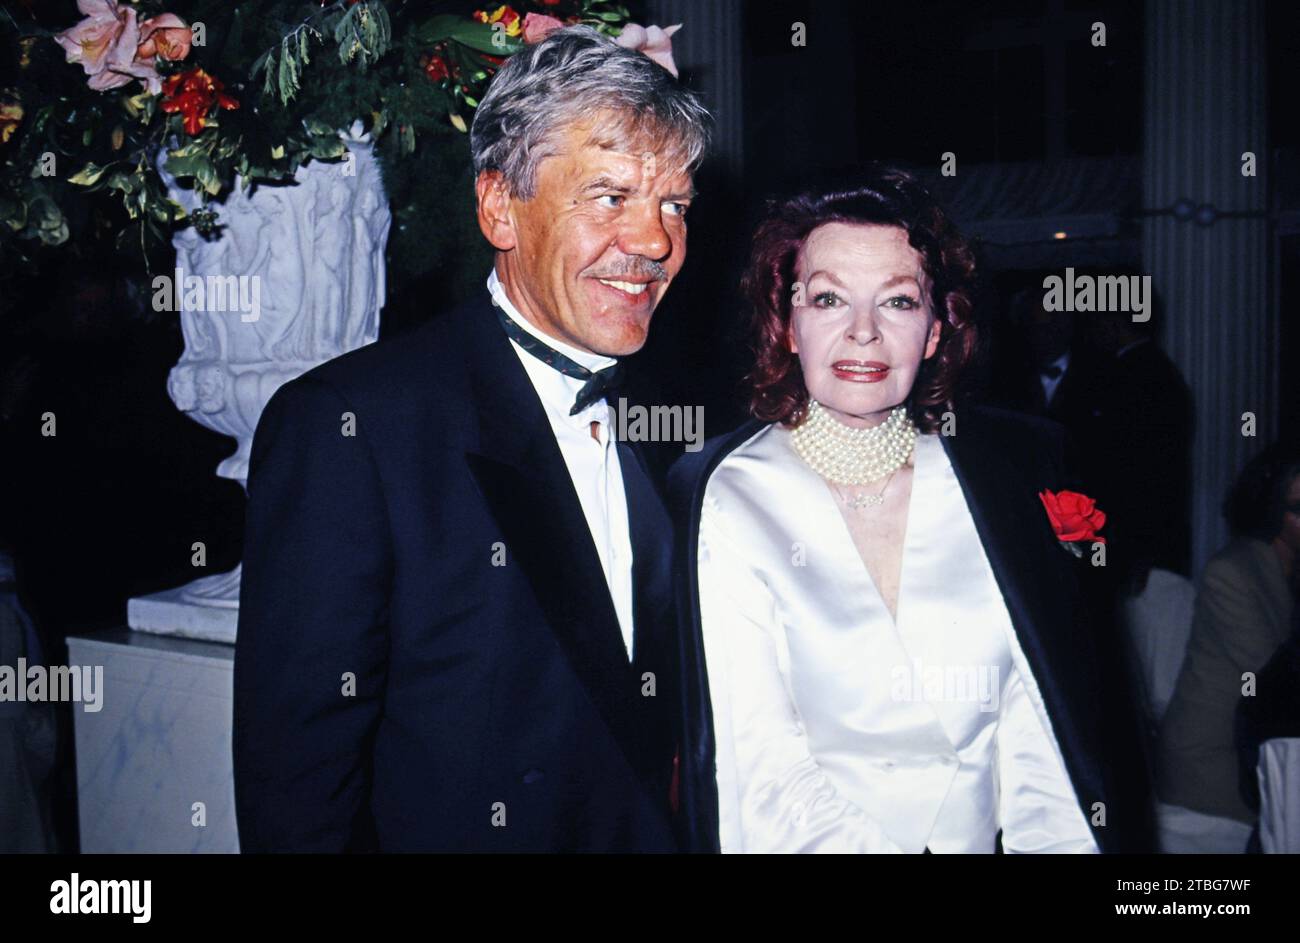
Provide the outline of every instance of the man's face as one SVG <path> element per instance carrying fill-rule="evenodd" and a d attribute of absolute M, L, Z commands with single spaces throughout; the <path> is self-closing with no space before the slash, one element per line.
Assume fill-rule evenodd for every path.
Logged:
<path fill-rule="evenodd" d="M 650 150 L 626 153 L 587 143 L 593 124 L 584 123 L 565 130 L 558 153 L 541 161 L 537 172 L 535 194 L 530 201 L 499 195 L 493 211 L 490 174 L 480 175 L 478 186 L 480 226 L 497 251 L 497 271 L 509 296 L 528 320 L 545 333 L 584 350 L 613 357 L 634 353 L 645 343 L 652 314 L 684 261 L 686 250 L 686 212 L 692 197 L 692 178 L 680 167 L 669 166 Z M 484 218 L 498 213 L 496 224 Z"/>
<path fill-rule="evenodd" d="M 1036 365 L 1041 367 L 1049 365 L 1069 350 L 1074 328 L 1073 314 L 1068 312 L 1053 312 L 1045 310 L 1039 302 L 1031 310 L 1026 326 L 1029 346 Z"/>

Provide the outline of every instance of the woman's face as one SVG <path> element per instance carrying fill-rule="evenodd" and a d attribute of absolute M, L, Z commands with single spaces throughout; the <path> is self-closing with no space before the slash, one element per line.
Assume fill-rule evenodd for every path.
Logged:
<path fill-rule="evenodd" d="M 843 423 L 856 427 L 876 425 L 908 397 L 922 361 L 935 354 L 942 326 L 930 308 L 931 283 L 923 270 L 923 256 L 909 245 L 905 231 L 897 226 L 835 223 L 822 224 L 807 237 L 796 258 L 795 271 L 797 282 L 790 328 L 790 348 L 798 355 L 808 393 Z"/>

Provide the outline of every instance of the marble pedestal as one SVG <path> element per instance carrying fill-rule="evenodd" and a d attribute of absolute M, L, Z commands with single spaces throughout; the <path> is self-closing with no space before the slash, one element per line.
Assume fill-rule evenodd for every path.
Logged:
<path fill-rule="evenodd" d="M 67 639 L 71 665 L 103 666 L 102 710 L 92 713 L 73 705 L 81 849 L 83 853 L 238 853 L 231 748 L 234 648 L 228 645 L 153 635 L 124 630 Z M 206 823 L 198 826 L 195 803 L 203 803 Z"/>
<path fill-rule="evenodd" d="M 131 629 L 145 632 L 233 645 L 237 634 L 238 606 L 200 605 L 186 598 L 187 586 L 181 586 L 128 600 L 128 624 Z"/>

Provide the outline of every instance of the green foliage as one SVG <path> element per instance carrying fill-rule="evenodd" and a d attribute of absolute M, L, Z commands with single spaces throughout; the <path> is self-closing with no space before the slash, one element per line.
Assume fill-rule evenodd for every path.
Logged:
<path fill-rule="evenodd" d="M 340 62 L 346 65 L 356 60 L 359 68 L 363 71 L 377 60 L 388 50 L 391 39 L 391 26 L 387 11 L 382 3 L 368 3 L 362 2 L 347 9 L 333 32 L 337 44 Z"/>
<path fill-rule="evenodd" d="M 203 28 L 205 41 L 180 62 L 154 61 L 164 90 L 150 91 L 137 79 L 111 91 L 93 91 L 81 66 L 70 63 L 52 37 L 80 20 L 70 1 L 59 11 L 39 11 L 28 21 L 0 18 L 0 120 L 7 105 L 21 109 L 21 117 L 0 146 L 0 265 L 23 260 L 42 250 L 78 251 L 78 244 L 111 236 L 121 250 L 165 259 L 175 227 L 193 224 L 205 237 L 218 232 L 219 205 L 235 186 L 290 181 L 298 168 L 311 160 L 336 161 L 347 152 L 340 133 L 359 125 L 374 138 L 395 221 L 390 243 L 390 284 L 397 290 L 431 272 L 457 266 L 483 268 L 463 247 L 482 243 L 474 223 L 466 127 L 500 61 L 522 48 L 522 37 L 472 16 L 477 9 L 490 16 L 502 4 L 418 0 L 134 0 L 140 20 L 166 11 Z M 617 34 L 630 15 L 624 6 L 603 0 L 563 0 L 556 6 L 533 0 L 510 5 L 521 17 L 531 10 Z M 208 206 L 187 215 L 163 184 L 159 164 L 183 186 L 201 193 Z M 215 80 L 208 98 L 187 99 L 171 87 L 198 68 Z"/>
<path fill-rule="evenodd" d="M 508 56 L 519 50 L 523 44 L 521 39 L 508 36 L 504 30 L 494 27 L 490 24 L 451 15 L 440 15 L 432 18 L 415 31 L 416 40 L 427 47 L 449 41 L 454 41 L 471 49 L 497 56 Z"/>

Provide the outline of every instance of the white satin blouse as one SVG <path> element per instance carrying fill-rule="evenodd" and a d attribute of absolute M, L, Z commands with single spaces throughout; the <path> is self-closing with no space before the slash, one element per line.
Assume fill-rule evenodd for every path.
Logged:
<path fill-rule="evenodd" d="M 714 719 L 722 852 L 993 852 L 999 828 L 1005 852 L 1096 852 L 1098 848 L 1062 762 L 1061 753 L 954 471 L 937 435 L 918 436 L 895 624 L 861 560 L 831 490 L 793 451 L 788 430 L 778 424 L 767 426 L 722 460 L 709 479 L 704 496 L 698 550 L 702 628 Z"/>

